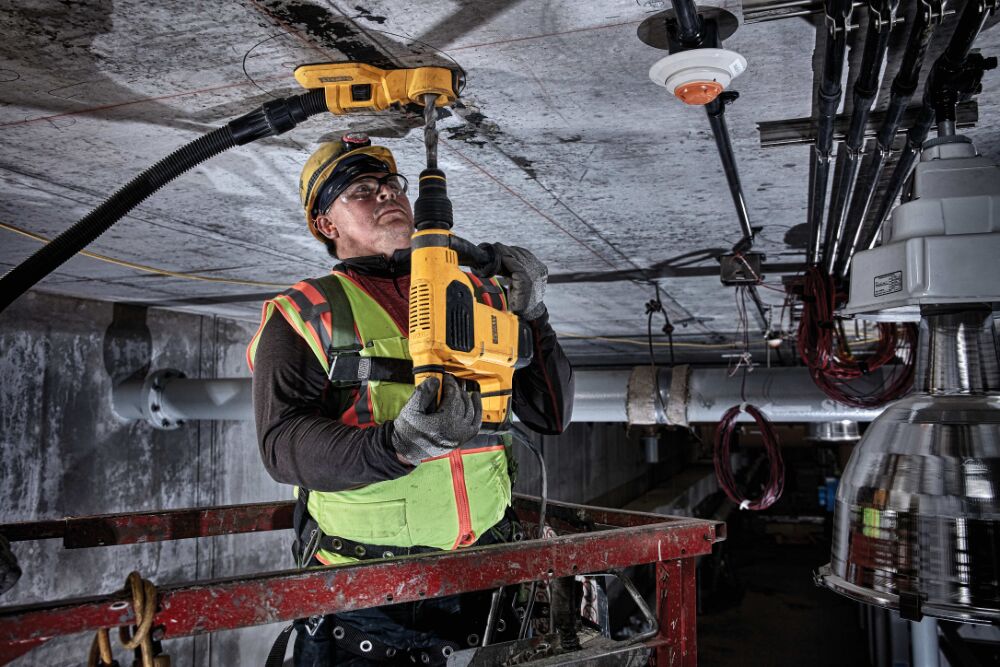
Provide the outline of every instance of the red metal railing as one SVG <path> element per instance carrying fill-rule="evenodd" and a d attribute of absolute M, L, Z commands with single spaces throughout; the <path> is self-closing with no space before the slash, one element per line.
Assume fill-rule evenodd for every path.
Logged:
<path fill-rule="evenodd" d="M 158 609 L 154 622 L 166 639 L 284 621 L 310 616 L 412 601 L 539 580 L 619 569 L 638 564 L 656 563 L 656 611 L 659 634 L 632 649 L 652 649 L 656 665 L 696 666 L 695 557 L 711 552 L 712 544 L 725 538 L 724 523 L 613 510 L 550 502 L 547 523 L 559 533 L 558 537 L 332 567 L 292 570 L 163 586 L 158 589 Z M 62 538 L 68 548 L 126 544 L 290 528 L 292 504 L 287 502 L 70 518 L 65 520 L 0 525 L 0 533 L 12 541 Z M 0 664 L 5 664 L 53 637 L 132 624 L 135 617 L 125 592 L 110 595 L 0 608 Z M 521 496 L 515 500 L 518 513 L 526 523 L 538 522 L 534 502 Z"/>

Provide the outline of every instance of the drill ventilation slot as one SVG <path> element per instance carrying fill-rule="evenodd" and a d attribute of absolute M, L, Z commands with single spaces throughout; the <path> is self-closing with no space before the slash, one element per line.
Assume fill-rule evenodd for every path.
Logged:
<path fill-rule="evenodd" d="M 411 309 L 409 327 L 411 334 L 415 331 L 429 331 L 431 327 L 431 315 L 432 311 L 431 292 L 430 286 L 426 283 L 414 283 L 411 290 Z"/>

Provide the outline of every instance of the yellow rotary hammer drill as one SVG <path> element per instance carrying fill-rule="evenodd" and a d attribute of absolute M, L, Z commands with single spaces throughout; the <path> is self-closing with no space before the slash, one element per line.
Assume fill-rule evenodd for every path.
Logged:
<path fill-rule="evenodd" d="M 414 205 L 415 232 L 412 238 L 411 283 L 409 305 L 409 348 L 414 367 L 415 384 L 449 373 L 466 382 L 466 388 L 480 390 L 483 404 L 483 430 L 505 430 L 510 424 L 513 371 L 530 363 L 532 350 L 530 329 L 515 315 L 476 301 L 473 280 L 459 267 L 466 266 L 487 286 L 490 278 L 501 273 L 501 262 L 495 247 L 489 244 L 475 245 L 453 234 L 453 214 L 445 175 L 437 166 L 436 107 L 454 103 L 461 80 L 448 68 L 436 67 L 384 70 L 362 63 L 304 65 L 295 70 L 295 77 L 305 88 L 324 88 L 327 106 L 335 115 L 355 110 L 382 110 L 394 105 L 414 103 L 424 105 L 426 168 L 420 173 L 418 197 Z"/>

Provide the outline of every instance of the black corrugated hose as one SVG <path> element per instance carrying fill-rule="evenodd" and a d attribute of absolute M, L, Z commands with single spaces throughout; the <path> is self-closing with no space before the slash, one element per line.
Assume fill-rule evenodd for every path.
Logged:
<path fill-rule="evenodd" d="M 296 96 L 269 101 L 256 110 L 238 118 L 180 148 L 142 172 L 83 218 L 0 278 L 0 312 L 54 270 L 97 238 L 154 192 L 191 168 L 232 147 L 249 143 L 260 138 L 282 134 L 307 118 L 327 110 L 324 89 L 316 89 Z"/>

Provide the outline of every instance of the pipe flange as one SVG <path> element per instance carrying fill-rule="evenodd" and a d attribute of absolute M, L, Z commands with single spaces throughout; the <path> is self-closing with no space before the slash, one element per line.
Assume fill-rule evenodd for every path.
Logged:
<path fill-rule="evenodd" d="M 637 36 L 644 43 L 652 47 L 663 50 L 670 50 L 670 41 L 668 35 L 668 24 L 676 22 L 676 12 L 671 8 L 646 18 L 637 29 Z M 718 30 L 719 41 L 723 41 L 733 35 L 740 25 L 740 18 L 727 9 L 714 6 L 698 5 L 698 14 L 704 19 L 715 20 Z"/>
<path fill-rule="evenodd" d="M 183 372 L 175 369 L 161 369 L 150 374 L 145 380 L 142 393 L 145 397 L 144 411 L 146 420 L 155 428 L 159 430 L 175 430 L 184 425 L 183 420 L 175 419 L 164 410 L 164 390 L 170 380 L 187 377 Z"/>

